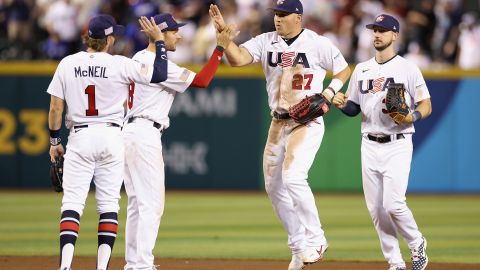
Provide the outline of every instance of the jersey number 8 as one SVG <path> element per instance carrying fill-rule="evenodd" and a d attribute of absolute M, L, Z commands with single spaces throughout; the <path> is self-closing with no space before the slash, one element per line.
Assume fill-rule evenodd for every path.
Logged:
<path fill-rule="evenodd" d="M 130 83 L 128 87 L 128 96 L 127 105 L 130 110 L 133 106 L 133 102 L 135 87 L 135 83 L 132 81 L 130 81 Z"/>

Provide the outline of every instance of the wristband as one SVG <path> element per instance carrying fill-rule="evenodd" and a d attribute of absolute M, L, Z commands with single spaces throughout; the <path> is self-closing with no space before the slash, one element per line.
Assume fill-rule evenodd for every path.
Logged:
<path fill-rule="evenodd" d="M 51 130 L 50 128 L 49 133 L 50 131 L 50 137 L 53 138 L 59 138 L 60 136 L 60 129 L 56 130 Z"/>
<path fill-rule="evenodd" d="M 50 145 L 52 146 L 56 146 L 60 144 L 61 142 L 61 138 L 51 138 L 50 136 Z"/>
<path fill-rule="evenodd" d="M 344 84 L 341 80 L 337 78 L 333 78 L 331 82 L 327 88 L 327 89 L 330 88 L 334 91 L 334 95 L 342 88 Z"/>
<path fill-rule="evenodd" d="M 332 87 L 328 86 L 324 91 L 329 90 L 332 92 L 332 99 L 334 97 L 336 93 L 334 89 Z"/>
<path fill-rule="evenodd" d="M 217 45 L 216 48 L 217 50 L 223 53 L 225 49 L 226 48 L 221 47 L 223 46 Z"/>
<path fill-rule="evenodd" d="M 59 145 L 61 141 L 60 134 L 60 129 L 56 130 L 49 130 L 50 134 L 50 144 L 53 146 Z"/>
<path fill-rule="evenodd" d="M 422 119 L 422 116 L 420 112 L 418 111 L 414 111 L 412 114 L 412 122 L 415 122 Z"/>

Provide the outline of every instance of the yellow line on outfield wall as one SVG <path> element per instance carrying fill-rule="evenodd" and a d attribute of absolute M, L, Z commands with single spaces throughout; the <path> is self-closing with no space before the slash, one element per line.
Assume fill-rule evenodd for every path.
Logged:
<path fill-rule="evenodd" d="M 18 75 L 22 76 L 37 75 L 48 75 L 53 76 L 53 75 L 59 62 L 53 61 L 4 61 L 0 63 L 0 75 Z M 218 77 L 229 77 L 240 78 L 244 77 L 257 78 L 264 78 L 264 75 L 260 65 L 251 65 L 239 68 L 234 68 L 224 65 L 223 65 L 218 68 L 216 75 Z M 193 71 L 198 72 L 202 67 L 202 65 L 185 65 L 185 67 Z"/>
<path fill-rule="evenodd" d="M 58 64 L 56 61 L 4 61 L 0 63 L 0 75 L 18 75 L 22 76 L 35 75 L 53 75 Z M 238 68 L 233 68 L 222 64 L 218 69 L 216 77 L 233 78 L 243 78 L 247 77 L 252 78 L 264 78 L 264 74 L 260 65 L 256 64 Z M 471 78 L 475 77 L 480 78 L 480 69 L 474 70 L 464 70 L 457 68 L 447 68 L 449 69 L 426 70 L 422 71 L 426 79 L 448 79 Z M 185 65 L 184 67 L 197 72 L 202 68 L 202 65 Z"/>

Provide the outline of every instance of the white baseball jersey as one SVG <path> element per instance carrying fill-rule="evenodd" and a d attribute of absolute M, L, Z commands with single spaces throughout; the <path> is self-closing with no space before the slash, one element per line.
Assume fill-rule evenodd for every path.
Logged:
<path fill-rule="evenodd" d="M 78 53 L 65 57 L 59 64 L 47 91 L 50 94 L 66 101 L 67 105 L 67 111 L 65 119 L 66 128 L 70 128 L 74 125 L 78 125 L 109 122 L 122 125 L 124 113 L 124 109 L 123 105 L 128 93 L 128 86 L 131 81 L 148 84 L 152 78 L 153 67 L 140 63 L 123 56 L 114 56 L 107 53 L 99 52 L 94 53 L 82 52 Z"/>
<path fill-rule="evenodd" d="M 292 265 L 299 254 L 314 254 L 319 257 L 328 244 L 321 225 L 314 197 L 307 180 L 309 170 L 313 162 L 322 140 L 325 129 L 323 118 L 319 117 L 317 121 L 313 121 L 307 125 L 299 125 L 291 119 L 280 120 L 273 118 L 270 127 L 263 158 L 263 169 L 265 181 L 265 187 L 275 211 L 288 235 L 288 244 L 292 252 Z M 270 109 L 279 113 L 284 113 L 301 99 L 323 91 L 324 87 L 323 83 L 327 70 L 332 70 L 335 75 L 349 66 L 341 53 L 328 39 L 319 35 L 308 29 L 303 29 L 297 38 L 289 45 L 275 32 L 264 33 L 240 45 L 249 51 L 253 58 L 253 62 L 261 62 L 267 83 L 268 100 Z M 300 259 L 302 268 L 304 262 L 311 262 Z"/>
<path fill-rule="evenodd" d="M 373 58 L 357 65 L 351 77 L 347 92 L 351 101 L 360 105 L 363 117 L 361 130 L 363 134 L 361 147 L 362 183 L 366 204 L 379 237 L 383 254 L 390 266 L 404 268 L 405 265 L 396 235 L 401 235 L 411 249 L 417 247 L 423 239 L 412 213 L 407 205 L 405 196 L 407 189 L 413 150 L 412 137 L 414 130 L 413 124 L 406 124 L 396 125 L 387 112 L 384 101 L 389 83 L 403 83 L 405 87 L 405 96 L 407 104 L 413 110 L 416 103 L 430 97 L 425 81 L 418 67 L 402 57 L 397 55 L 381 65 Z M 402 137 L 390 136 L 391 141 L 384 143 L 371 140 L 367 134 L 378 135 L 389 135 L 403 133 Z"/>
<path fill-rule="evenodd" d="M 129 95 L 127 104 L 128 110 L 125 120 L 131 117 L 137 117 L 134 122 L 126 122 L 123 131 L 125 150 L 124 183 L 128 198 L 128 204 L 125 239 L 127 243 L 125 253 L 126 264 L 125 269 L 152 269 L 154 261 L 153 251 L 156 241 L 159 227 L 165 204 L 165 180 L 161 138 L 161 132 L 152 126 L 152 121 L 162 124 L 162 129 L 166 129 L 169 125 L 169 112 L 177 92 L 184 92 L 190 85 L 195 77 L 195 73 L 187 69 L 177 66 L 174 62 L 168 61 L 168 73 L 166 81 L 159 84 L 141 85 L 130 84 Z M 155 58 L 155 53 L 143 49 L 132 58 L 144 64 L 152 65 Z"/>
<path fill-rule="evenodd" d="M 357 104 L 361 107 L 363 117 L 362 120 L 361 133 L 365 133 L 381 135 L 381 134 L 388 135 L 399 133 L 414 133 L 414 128 L 413 124 L 407 124 L 397 125 L 388 114 L 381 110 L 386 110 L 384 101 L 389 83 L 403 83 L 405 86 L 405 95 L 406 101 L 412 112 L 415 107 L 413 105 L 422 100 L 430 98 L 429 92 L 424 79 L 420 71 L 417 66 L 402 57 L 397 55 L 386 63 L 380 64 L 373 58 L 365 62 L 359 63 L 354 70 L 350 80 L 347 92 L 349 96 L 348 99 Z"/>
<path fill-rule="evenodd" d="M 131 117 L 139 117 L 148 119 L 162 124 L 164 129 L 168 128 L 169 124 L 169 119 L 168 114 L 173 103 L 176 92 L 184 92 L 191 84 L 196 74 L 188 69 L 181 67 L 170 61 L 168 61 L 168 75 L 167 80 L 159 84 L 141 85 L 132 85 L 129 92 L 129 96 L 127 104 L 128 110 L 125 120 Z M 139 51 L 141 52 L 136 53 L 133 59 L 144 64 L 153 65 L 155 57 L 155 53 L 145 50 Z"/>
<path fill-rule="evenodd" d="M 304 67 L 292 73 L 292 79 L 288 88 L 298 93 L 298 96 L 303 97 L 317 93 L 321 93 L 324 89 L 323 82 L 326 74 L 326 70 L 332 70 L 334 75 L 345 69 L 348 65 L 340 51 L 325 37 L 319 35 L 308 29 L 303 29 L 303 31 L 298 37 L 290 46 L 280 37 L 276 31 L 261 34 L 239 46 L 246 48 L 252 56 L 254 63 L 261 62 L 266 78 L 267 84 L 268 100 L 270 109 L 279 112 L 284 112 L 288 110 L 288 104 L 283 104 L 279 101 L 280 93 L 280 81 L 285 68 L 296 67 Z"/>

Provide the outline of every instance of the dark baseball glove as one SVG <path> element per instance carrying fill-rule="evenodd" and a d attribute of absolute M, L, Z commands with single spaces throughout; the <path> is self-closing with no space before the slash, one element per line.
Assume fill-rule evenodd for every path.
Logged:
<path fill-rule="evenodd" d="M 304 125 L 328 112 L 331 104 L 322 94 L 316 94 L 311 96 L 307 96 L 294 106 L 290 107 L 288 111 L 291 118 L 296 122 Z"/>
<path fill-rule="evenodd" d="M 50 176 L 52 184 L 53 189 L 57 192 L 62 192 L 63 190 L 63 186 L 62 188 L 63 182 L 63 168 L 64 158 L 62 157 L 57 157 L 50 167 Z"/>
<path fill-rule="evenodd" d="M 387 112 L 392 119 L 396 124 L 401 124 L 409 113 L 409 108 L 406 102 L 405 95 L 405 91 L 404 84 L 400 83 L 389 83 L 387 92 L 385 102 Z"/>

